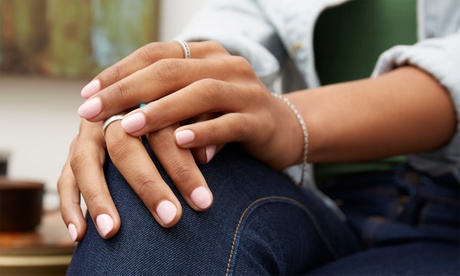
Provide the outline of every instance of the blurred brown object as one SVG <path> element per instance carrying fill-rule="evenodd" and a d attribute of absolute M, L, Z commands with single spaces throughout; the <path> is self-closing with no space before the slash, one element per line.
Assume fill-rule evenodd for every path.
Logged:
<path fill-rule="evenodd" d="M 7 176 L 8 168 L 9 154 L 10 156 L 9 151 L 1 150 L 0 151 L 0 177 L 5 177 Z"/>
<path fill-rule="evenodd" d="M 43 207 L 42 207 L 44 191 L 44 183 L 32 181 L 14 180 L 9 179 L 6 177 L 0 177 L 0 231 L 32 231 L 40 224 L 41 220 Z"/>

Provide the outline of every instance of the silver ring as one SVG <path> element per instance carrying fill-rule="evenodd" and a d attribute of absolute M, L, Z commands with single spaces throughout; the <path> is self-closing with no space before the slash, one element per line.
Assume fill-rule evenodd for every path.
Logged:
<path fill-rule="evenodd" d="M 116 121 L 121 120 L 124 118 L 124 115 L 119 115 L 121 114 L 112 116 L 105 121 L 102 127 L 102 135 L 105 136 L 105 133 L 108 126 L 112 123 Z"/>
<path fill-rule="evenodd" d="M 190 59 L 191 57 L 191 53 L 190 48 L 186 42 L 180 39 L 174 39 L 173 41 L 178 43 L 182 48 L 184 52 L 184 58 L 186 59 Z"/>

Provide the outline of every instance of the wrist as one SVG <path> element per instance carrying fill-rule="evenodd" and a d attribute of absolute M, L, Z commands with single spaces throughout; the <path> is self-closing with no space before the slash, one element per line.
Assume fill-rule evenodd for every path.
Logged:
<path fill-rule="evenodd" d="M 289 164 L 284 167 L 298 163 L 302 163 L 300 182 L 296 184 L 300 187 L 303 183 L 307 167 L 308 152 L 309 144 L 309 138 L 307 126 L 301 114 L 296 107 L 288 98 L 280 94 L 271 93 L 273 96 L 284 103 L 290 110 L 291 116 L 288 117 L 291 118 L 287 124 L 290 127 L 291 131 L 287 131 L 284 133 L 294 133 L 293 139 L 289 138 L 285 145 L 289 145 L 289 141 L 295 141 L 293 147 L 286 147 L 295 150 L 289 155 L 293 156 L 292 161 L 287 163 Z M 293 120 L 292 116 L 293 114 L 295 118 Z M 286 148 L 285 146 L 280 148 Z"/>

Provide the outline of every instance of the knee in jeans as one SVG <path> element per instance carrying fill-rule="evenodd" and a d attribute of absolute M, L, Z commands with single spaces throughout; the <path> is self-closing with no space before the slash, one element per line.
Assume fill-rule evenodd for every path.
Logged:
<path fill-rule="evenodd" d="M 255 201 L 245 209 L 236 225 L 227 267 L 227 274 L 234 274 L 247 273 L 248 268 L 254 269 L 250 274 L 299 274 L 319 264 L 307 260 L 319 261 L 338 257 L 327 239 L 322 235 L 322 231 L 317 221 L 308 208 L 292 198 L 274 196 L 259 199 Z"/>

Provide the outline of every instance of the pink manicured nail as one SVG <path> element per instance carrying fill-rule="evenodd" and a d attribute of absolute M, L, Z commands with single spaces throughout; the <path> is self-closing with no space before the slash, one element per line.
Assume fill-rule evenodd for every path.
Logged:
<path fill-rule="evenodd" d="M 90 81 L 86 86 L 85 85 L 81 91 L 81 96 L 85 98 L 88 98 L 100 91 L 101 85 L 100 81 L 97 79 Z"/>
<path fill-rule="evenodd" d="M 68 230 L 70 237 L 73 243 L 74 242 L 75 244 L 78 235 L 77 233 L 76 226 L 74 224 L 70 223 L 68 226 Z"/>
<path fill-rule="evenodd" d="M 146 119 L 143 113 L 141 112 L 137 112 L 130 115 L 125 116 L 121 122 L 121 125 L 124 130 L 128 133 L 132 133 L 140 130 L 145 127 L 146 123 Z"/>
<path fill-rule="evenodd" d="M 108 215 L 104 214 L 102 214 L 98 216 L 96 220 L 97 226 L 99 230 L 103 237 L 105 237 L 113 228 L 114 223 L 112 218 Z"/>
<path fill-rule="evenodd" d="M 98 115 L 102 110 L 101 100 L 97 97 L 88 100 L 85 102 L 79 107 L 78 112 L 79 116 L 85 119 L 90 119 Z"/>
<path fill-rule="evenodd" d="M 211 195 L 207 189 L 203 187 L 198 187 L 193 191 L 191 195 L 191 199 L 195 205 L 201 209 L 206 209 L 210 206 L 212 202 L 212 198 Z"/>
<path fill-rule="evenodd" d="M 179 146 L 187 144 L 191 142 L 195 139 L 195 135 L 193 131 L 189 130 L 184 130 L 176 133 L 176 140 Z"/>
<path fill-rule="evenodd" d="M 206 163 L 210 162 L 210 161 L 214 156 L 216 152 L 216 145 L 208 145 L 208 147 L 207 145 L 205 149 L 206 151 L 206 155 L 207 159 Z"/>
<path fill-rule="evenodd" d="M 167 225 L 173 221 L 176 216 L 177 212 L 177 208 L 176 207 L 172 202 L 166 200 L 164 201 L 163 201 L 158 205 L 156 210 L 157 214 L 164 225 Z"/>

